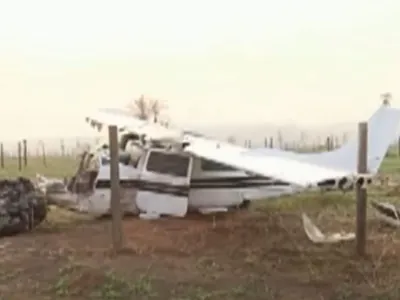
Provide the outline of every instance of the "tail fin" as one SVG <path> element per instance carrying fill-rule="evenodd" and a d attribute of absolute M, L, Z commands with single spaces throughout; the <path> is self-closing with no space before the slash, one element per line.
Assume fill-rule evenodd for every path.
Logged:
<path fill-rule="evenodd" d="M 383 104 L 368 120 L 368 152 L 367 156 L 369 173 L 376 174 L 390 146 L 394 141 L 398 133 L 400 121 L 400 110 L 392 108 Z M 355 137 L 338 149 L 325 153 L 324 154 L 327 163 L 336 165 L 335 167 L 348 170 L 355 171 L 357 170 L 358 140 L 358 136 Z"/>
<path fill-rule="evenodd" d="M 400 110 L 392 108 L 386 105 L 382 105 L 368 120 L 368 171 L 372 174 L 376 174 L 392 142 L 394 142 L 398 132 L 400 121 Z M 356 136 L 341 147 L 332 151 L 317 153 L 298 153 L 266 148 L 249 150 L 250 153 L 256 154 L 276 156 L 289 158 L 334 169 L 344 170 L 353 173 L 357 173 L 358 149 L 358 136 Z"/>

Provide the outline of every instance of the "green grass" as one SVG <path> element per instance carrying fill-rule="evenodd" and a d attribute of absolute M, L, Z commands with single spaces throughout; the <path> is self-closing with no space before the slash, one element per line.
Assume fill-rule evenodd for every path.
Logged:
<path fill-rule="evenodd" d="M 43 157 L 32 156 L 28 158 L 26 167 L 22 166 L 21 172 L 18 167 L 18 159 L 15 157 L 4 157 L 4 168 L 0 168 L 0 178 L 11 178 L 19 176 L 23 176 L 27 177 L 32 178 L 38 173 L 46 176 L 53 177 L 58 177 L 71 176 L 76 170 L 78 161 L 74 157 L 68 156 L 50 156 L 46 157 L 46 162 L 44 162 Z"/>
<path fill-rule="evenodd" d="M 396 155 L 392 154 L 386 157 L 382 163 L 380 170 L 384 173 L 392 174 L 395 173 L 400 173 L 400 157 Z"/>

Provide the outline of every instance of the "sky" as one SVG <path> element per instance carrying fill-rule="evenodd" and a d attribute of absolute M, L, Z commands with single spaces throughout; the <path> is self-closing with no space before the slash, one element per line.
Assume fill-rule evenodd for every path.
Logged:
<path fill-rule="evenodd" d="M 10 1 L 0 0 L 0 98 L 1 104 L 0 135 L 8 139 L 12 137 L 72 136 L 92 133 L 83 120 L 87 112 L 98 107 L 123 107 L 133 99 L 143 95 L 161 100 L 168 104 L 167 114 L 173 123 L 185 126 L 196 124 L 216 125 L 221 124 L 295 123 L 315 126 L 338 122 L 356 122 L 368 118 L 380 103 L 380 94 L 386 92 L 393 93 L 393 106 L 399 105 L 400 89 L 398 82 L 400 73 L 400 1 L 354 0 L 350 1 L 284 0 L 279 1 L 257 0 L 168 0 L 125 1 L 79 0 L 16 0 Z"/>

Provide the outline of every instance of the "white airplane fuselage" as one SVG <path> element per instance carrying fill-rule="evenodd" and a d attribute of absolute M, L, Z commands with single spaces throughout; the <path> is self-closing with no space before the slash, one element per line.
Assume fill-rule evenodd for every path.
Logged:
<path fill-rule="evenodd" d="M 250 175 L 243 171 L 238 170 L 176 150 L 158 149 L 152 148 L 144 151 L 135 167 L 129 164 L 119 163 L 119 170 L 120 184 L 122 193 L 121 198 L 122 207 L 125 212 L 133 214 L 146 214 L 167 215 L 179 217 L 185 216 L 188 211 L 199 211 L 203 213 L 218 211 L 226 211 L 231 208 L 237 208 L 251 201 L 295 193 L 296 188 L 286 183 L 263 177 Z M 109 212 L 111 195 L 110 165 L 108 159 L 102 159 L 92 193 L 76 193 L 78 209 L 98 214 L 103 214 Z"/>
<path fill-rule="evenodd" d="M 377 172 L 392 141 L 397 135 L 400 122 L 400 110 L 381 104 L 367 121 L 367 170 L 359 173 L 357 152 L 360 147 L 358 138 L 354 138 L 335 150 L 314 154 L 297 153 L 276 149 L 248 149 L 199 134 L 132 117 L 128 111 L 119 109 L 100 109 L 90 113 L 86 119 L 90 124 L 111 125 L 118 127 L 121 133 L 120 146 L 124 150 L 128 140 L 139 142 L 150 149 L 141 156 L 135 172 L 130 175 L 120 173 L 121 185 L 125 186 L 124 191 L 136 190 L 134 201 L 140 212 L 159 214 L 185 215 L 189 209 L 224 208 L 238 206 L 246 201 L 295 193 L 311 189 L 342 190 L 349 190 L 357 186 L 365 188 L 372 182 L 372 178 Z M 96 183 L 96 190 L 107 189 L 110 184 L 109 175 L 98 176 Z M 174 145 L 178 145 L 177 150 L 172 151 L 166 150 Z M 244 171 L 260 175 L 254 176 Z M 161 145 L 161 150 L 154 150 Z M 206 162 L 212 160 L 212 165 Z"/>

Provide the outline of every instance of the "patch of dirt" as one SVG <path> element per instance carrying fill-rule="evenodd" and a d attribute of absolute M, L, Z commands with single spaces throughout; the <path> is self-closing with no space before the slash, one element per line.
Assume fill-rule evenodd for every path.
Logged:
<path fill-rule="evenodd" d="M 215 217 L 192 215 L 184 219 L 141 220 L 132 218 L 124 220 L 124 251 L 118 255 L 113 255 L 111 247 L 111 224 L 110 220 L 94 221 L 81 221 L 76 225 L 54 230 L 39 228 L 33 233 L 0 240 L 0 299 L 41 299 L 249 299 L 364 299 L 368 296 L 373 296 L 377 299 L 398 299 L 399 286 L 398 255 L 400 248 L 400 235 L 390 228 L 386 228 L 376 221 L 369 221 L 368 257 L 356 259 L 354 242 L 332 245 L 315 245 L 308 241 L 302 228 L 300 213 L 284 213 L 274 210 L 266 212 L 243 211 Z M 335 230 L 335 220 L 328 216 L 312 216 L 323 229 Z M 350 219 L 339 219 L 336 227 L 351 229 L 355 221 Z"/>

